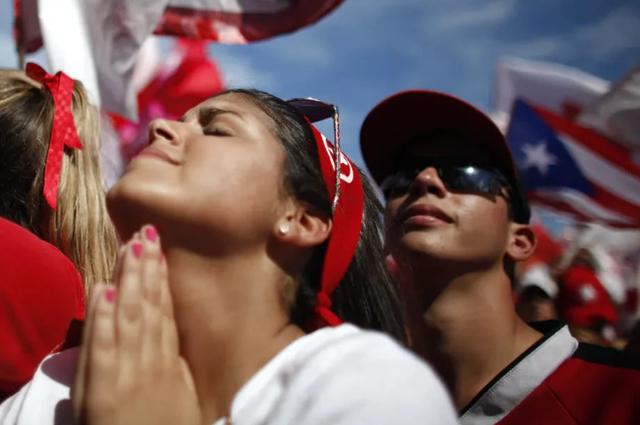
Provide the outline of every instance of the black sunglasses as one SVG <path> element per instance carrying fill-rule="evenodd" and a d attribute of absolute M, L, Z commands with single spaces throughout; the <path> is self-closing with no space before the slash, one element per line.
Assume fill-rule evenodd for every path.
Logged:
<path fill-rule="evenodd" d="M 509 183 L 502 173 L 495 168 L 480 166 L 472 164 L 436 163 L 426 161 L 416 164 L 412 164 L 402 167 L 382 181 L 381 188 L 386 200 L 406 194 L 419 173 L 429 167 L 435 168 L 440 179 L 444 184 L 447 190 L 494 196 L 501 195 L 506 197 L 503 190 L 506 186 L 509 191 Z"/>

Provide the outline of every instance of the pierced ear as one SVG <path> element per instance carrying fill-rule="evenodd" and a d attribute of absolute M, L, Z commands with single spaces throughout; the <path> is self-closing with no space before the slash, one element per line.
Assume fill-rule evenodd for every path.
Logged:
<path fill-rule="evenodd" d="M 310 247 L 322 244 L 329 237 L 332 227 L 332 219 L 326 214 L 321 212 L 309 205 L 302 203 L 296 203 L 296 205 L 288 211 L 284 217 L 276 223 L 275 234 L 278 239 L 300 247 Z"/>
<path fill-rule="evenodd" d="M 506 253 L 515 262 L 523 261 L 529 258 L 533 253 L 537 244 L 537 238 L 531 226 L 525 224 L 511 223 L 509 240 Z"/>

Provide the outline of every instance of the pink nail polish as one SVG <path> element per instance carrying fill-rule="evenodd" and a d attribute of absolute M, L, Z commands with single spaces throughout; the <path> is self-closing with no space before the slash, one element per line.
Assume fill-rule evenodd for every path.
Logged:
<path fill-rule="evenodd" d="M 116 291 L 115 288 L 110 288 L 112 287 L 105 289 L 105 297 L 108 302 L 112 304 L 115 299 L 116 295 Z"/>
<path fill-rule="evenodd" d="M 150 226 L 145 228 L 145 235 L 148 240 L 152 242 L 155 242 L 157 239 L 158 234 L 157 231 L 154 226 Z"/>
<path fill-rule="evenodd" d="M 134 242 L 131 246 L 132 251 L 133 253 L 136 258 L 140 258 L 142 253 L 143 248 L 142 244 L 138 242 Z"/>

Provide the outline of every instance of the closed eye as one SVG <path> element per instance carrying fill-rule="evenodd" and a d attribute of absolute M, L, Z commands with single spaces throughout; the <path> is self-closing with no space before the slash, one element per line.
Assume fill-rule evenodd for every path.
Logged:
<path fill-rule="evenodd" d="M 211 128 L 204 128 L 203 130 L 203 134 L 207 135 L 216 136 L 230 136 L 231 134 L 228 130 L 219 128 L 220 127 L 213 127 Z"/>

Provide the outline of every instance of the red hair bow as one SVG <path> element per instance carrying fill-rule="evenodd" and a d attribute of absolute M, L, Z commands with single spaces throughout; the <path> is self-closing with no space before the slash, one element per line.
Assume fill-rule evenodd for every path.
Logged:
<path fill-rule="evenodd" d="M 41 83 L 52 95 L 54 106 L 54 114 L 51 131 L 50 140 L 45 166 L 44 185 L 43 193 L 47 202 L 52 209 L 57 209 L 57 197 L 62 161 L 62 157 L 65 146 L 76 149 L 82 149 L 82 145 L 76 129 L 71 106 L 74 86 L 74 80 L 61 71 L 53 75 L 49 74 L 41 67 L 34 63 L 27 63 L 26 68 L 26 74 L 31 78 Z"/>

